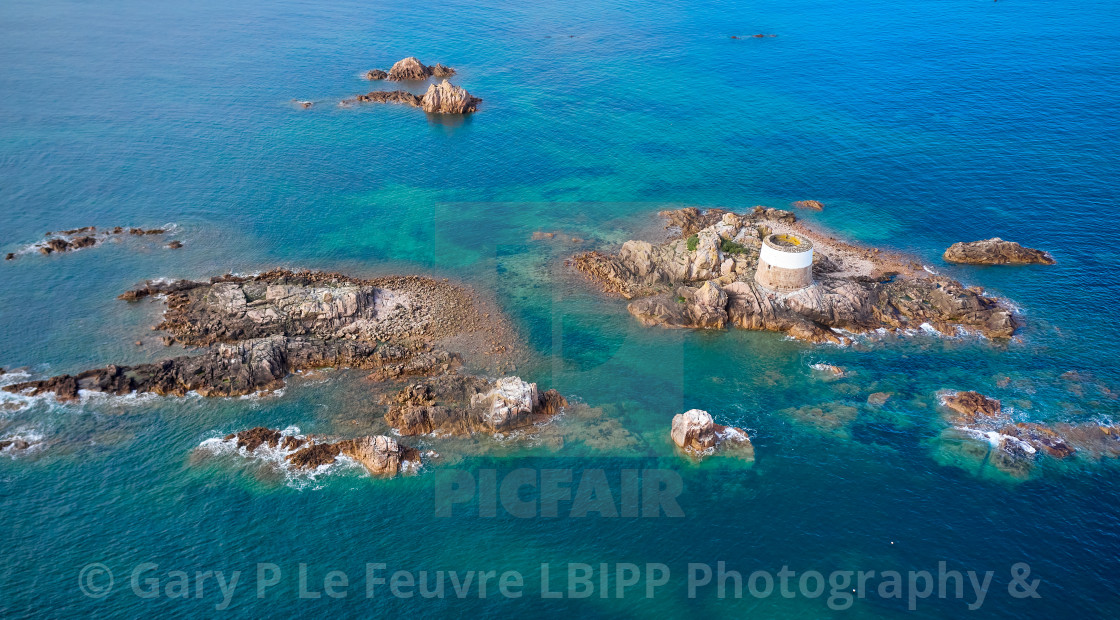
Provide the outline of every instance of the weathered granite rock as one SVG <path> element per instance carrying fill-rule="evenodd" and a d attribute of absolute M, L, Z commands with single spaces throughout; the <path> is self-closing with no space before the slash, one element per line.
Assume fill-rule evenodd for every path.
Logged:
<path fill-rule="evenodd" d="M 4 386 L 5 391 L 32 394 L 54 393 L 60 400 L 74 400 L 80 390 L 125 394 L 138 391 L 180 396 L 192 390 L 204 396 L 234 396 L 279 388 L 290 371 L 312 368 L 341 367 L 373 369 L 387 378 L 447 373 L 459 364 L 458 357 L 431 346 L 435 339 L 454 336 L 468 329 L 485 330 L 489 317 L 480 316 L 469 293 L 451 284 L 414 276 L 397 276 L 368 280 L 328 273 L 278 270 L 250 277 L 226 275 L 201 282 L 181 280 L 153 280 L 121 297 L 132 300 L 160 294 L 168 307 L 158 328 L 168 333 L 164 340 L 202 348 L 200 353 L 134 366 L 113 365 L 80 373 Z"/>
<path fill-rule="evenodd" d="M 343 100 L 342 104 L 347 105 L 355 103 L 384 103 L 401 104 L 416 107 L 420 107 L 420 98 L 406 91 L 400 90 L 393 91 L 373 91 L 366 94 L 358 95 L 350 99 Z"/>
<path fill-rule="evenodd" d="M 297 469 L 315 469 L 321 466 L 333 464 L 340 455 L 348 456 L 361 464 L 373 475 L 391 477 L 402 471 L 411 471 L 422 463 L 419 451 L 399 443 L 394 438 L 383 436 L 371 436 L 335 441 L 319 441 L 291 435 L 284 435 L 281 431 L 264 427 L 258 427 L 226 436 L 224 441 L 236 441 L 236 447 L 250 453 L 254 452 L 263 446 L 280 451 L 287 462 Z"/>
<path fill-rule="evenodd" d="M 1074 450 L 1059 433 L 1052 429 L 1037 423 L 1019 423 L 1006 425 L 998 431 L 1003 435 L 1015 438 L 1030 445 L 1036 449 L 1042 451 L 1050 456 L 1061 459 L 1073 454 Z"/>
<path fill-rule="evenodd" d="M 481 99 L 472 96 L 464 89 L 452 85 L 445 80 L 438 84 L 431 84 L 427 92 L 421 97 L 402 90 L 390 91 L 374 91 L 363 95 L 359 95 L 343 101 L 341 105 L 349 105 L 355 103 L 390 103 L 407 105 L 420 108 L 429 113 L 446 114 L 464 114 L 476 111 Z"/>
<path fill-rule="evenodd" d="M 440 63 L 436 63 L 430 67 L 433 77 L 440 78 L 448 78 L 454 75 L 456 72 L 453 68 L 445 66 Z"/>
<path fill-rule="evenodd" d="M 504 433 L 531 426 L 555 416 L 568 402 L 554 390 L 540 393 L 535 383 L 527 383 L 517 377 L 506 377 L 492 381 L 478 377 L 452 374 L 448 374 L 408 386 L 391 401 L 386 421 L 403 435 L 412 435 L 434 433 L 460 435 L 476 433 Z"/>
<path fill-rule="evenodd" d="M 338 443 L 341 454 L 351 457 L 360 463 L 372 474 L 376 476 L 394 476 L 403 470 L 408 471 L 421 463 L 419 451 L 398 443 L 396 439 L 385 436 L 368 436 L 357 439 L 345 440 Z"/>
<path fill-rule="evenodd" d="M 312 470 L 325 465 L 333 464 L 341 451 L 339 445 L 332 443 L 317 443 L 311 442 L 285 457 L 286 461 L 296 468 Z"/>
<path fill-rule="evenodd" d="M 183 243 L 177 240 L 172 240 L 165 246 L 169 249 L 179 249 L 183 247 Z"/>
<path fill-rule="evenodd" d="M 814 200 L 793 201 L 792 206 L 799 208 L 819 211 L 823 210 L 824 206 L 821 202 Z"/>
<path fill-rule="evenodd" d="M 687 454 L 696 458 L 701 458 L 719 451 L 735 451 L 739 456 L 753 459 L 753 448 L 745 431 L 741 429 L 716 424 L 708 412 L 697 409 L 693 409 L 673 417 L 671 428 L 671 436 L 674 443 Z"/>
<path fill-rule="evenodd" d="M 997 237 L 989 239 L 971 242 L 958 242 L 949 247 L 943 255 L 944 260 L 956 263 L 992 265 L 1055 264 L 1055 260 L 1046 252 L 1040 250 L 1022 247 L 1018 242 L 1005 241 Z"/>
<path fill-rule="evenodd" d="M 378 69 L 371 69 L 365 73 L 365 78 L 372 81 L 383 80 L 388 78 L 388 73 L 382 70 Z"/>
<path fill-rule="evenodd" d="M 959 326 L 991 337 L 1010 338 L 1018 324 L 1009 308 L 980 290 L 920 269 L 921 264 L 840 242 L 817 233 L 803 231 L 789 212 L 757 207 L 742 215 L 718 209 L 703 211 L 693 208 L 663 212 L 671 238 L 661 244 L 628 240 L 614 256 L 594 250 L 571 257 L 567 263 L 600 284 L 604 291 L 634 300 L 627 309 L 645 325 L 718 329 L 730 324 L 744 329 L 778 331 L 806 341 L 842 343 L 849 339 L 845 332 L 864 333 L 880 329 L 903 330 L 926 328 L 953 335 Z M 773 230 L 794 231 L 814 239 L 814 284 L 792 293 L 778 294 L 761 288 L 754 280 L 762 238 Z"/>
<path fill-rule="evenodd" d="M 438 84 L 431 84 L 418 105 L 426 112 L 444 114 L 464 114 L 476 111 L 481 99 L 472 96 L 463 88 L 451 85 L 449 81 L 445 80 Z"/>
<path fill-rule="evenodd" d="M 1000 401 L 985 396 L 974 391 L 965 391 L 949 395 L 943 398 L 944 405 L 958 414 L 950 418 L 950 422 L 957 426 L 967 426 L 994 420 L 1001 414 L 1002 407 Z"/>
<path fill-rule="evenodd" d="M 181 356 L 154 363 L 131 366 L 112 365 L 71 375 L 64 375 L 44 380 L 18 383 L 3 387 L 6 391 L 34 396 L 51 393 L 60 401 L 78 400 L 80 390 L 125 395 L 133 392 L 175 396 L 182 396 L 192 391 L 206 397 L 229 397 L 279 389 L 284 385 L 283 379 L 293 371 L 311 368 L 340 367 L 374 369 L 411 359 L 414 352 L 405 346 L 385 343 L 375 344 L 345 340 L 340 341 L 277 335 L 229 343 L 218 343 L 207 347 L 201 355 Z M 457 365 L 459 361 L 445 352 L 436 365 L 422 369 L 431 373 L 443 372 Z"/>
<path fill-rule="evenodd" d="M 415 57 L 407 57 L 397 62 L 393 65 L 388 73 L 387 78 L 392 81 L 415 81 L 424 80 L 431 77 L 432 73 L 431 69 L 418 61 Z"/>
<path fill-rule="evenodd" d="M 24 451 L 31 447 L 31 443 L 21 438 L 14 438 L 12 439 L 0 440 L 0 452 L 7 450 L 13 451 Z"/>
<path fill-rule="evenodd" d="M 75 250 L 97 246 L 116 237 L 124 235 L 156 235 L 165 233 L 165 229 L 149 229 L 133 228 L 127 229 L 120 227 L 99 231 L 93 226 L 55 232 L 46 232 L 44 240 L 28 246 L 24 251 L 31 251 L 35 250 L 44 255 L 70 252 Z M 13 260 L 20 255 L 16 253 L 8 253 L 5 260 Z"/>

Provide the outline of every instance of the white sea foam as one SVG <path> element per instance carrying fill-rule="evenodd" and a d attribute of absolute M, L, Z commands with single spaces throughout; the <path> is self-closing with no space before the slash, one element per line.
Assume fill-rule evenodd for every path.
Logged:
<path fill-rule="evenodd" d="M 282 442 L 275 447 L 263 444 L 250 452 L 244 447 L 238 447 L 236 437 L 225 439 L 225 434 L 206 439 L 199 444 L 198 449 L 217 455 L 235 455 L 262 463 L 283 472 L 287 486 L 301 490 L 307 488 L 315 489 L 322 488 L 316 483 L 319 477 L 341 471 L 357 468 L 364 470 L 358 462 L 344 455 L 338 455 L 334 463 L 322 465 L 310 470 L 295 467 L 287 460 L 288 456 L 307 446 L 307 444 L 294 449 L 283 449 Z M 306 436 L 300 433 L 299 427 L 292 425 L 280 431 L 281 438 L 290 436 L 307 440 Z"/>
<path fill-rule="evenodd" d="M 7 433 L 0 437 L 0 442 L 5 441 L 23 441 L 29 444 L 28 448 L 21 450 L 14 449 L 14 446 L 9 446 L 0 451 L 0 455 L 7 456 L 14 459 L 36 453 L 45 449 L 44 436 L 41 432 L 35 429 L 21 428 L 13 432 Z"/>
<path fill-rule="evenodd" d="M 981 441 L 986 441 L 993 449 L 997 449 L 1006 444 L 1011 444 L 1032 455 L 1036 453 L 1036 449 L 1028 443 L 1023 441 L 1016 437 L 1000 433 L 996 431 L 989 431 L 967 427 L 955 427 L 967 434 Z"/>

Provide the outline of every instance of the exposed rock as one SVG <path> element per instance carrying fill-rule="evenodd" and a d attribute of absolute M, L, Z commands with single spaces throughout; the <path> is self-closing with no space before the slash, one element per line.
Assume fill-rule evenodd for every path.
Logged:
<path fill-rule="evenodd" d="M 80 228 L 55 232 L 47 232 L 44 240 L 26 247 L 24 251 L 37 251 L 44 255 L 70 252 L 75 250 L 97 246 L 109 240 L 126 234 L 136 236 L 164 234 L 165 229 L 151 229 L 133 228 L 127 229 L 119 227 L 98 232 L 96 227 L 89 226 Z M 5 260 L 13 260 L 18 257 L 18 253 L 8 253 Z"/>
<path fill-rule="evenodd" d="M 645 325 L 718 329 L 730 324 L 744 329 L 778 331 L 806 341 L 842 343 L 849 339 L 845 332 L 864 333 L 881 329 L 898 330 L 929 328 L 945 334 L 955 334 L 959 325 L 991 337 L 1009 338 L 1018 325 L 1010 309 L 996 299 L 984 296 L 983 291 L 925 271 L 915 262 L 841 242 L 798 225 L 792 213 L 758 206 L 742 215 L 718 209 L 703 211 L 693 208 L 664 212 L 671 239 L 659 244 L 633 240 L 625 242 L 615 256 L 592 250 L 572 257 L 568 262 L 607 291 L 634 300 L 627 309 Z M 763 236 L 774 230 L 804 235 L 814 241 L 814 284 L 789 294 L 778 294 L 763 289 L 753 281 Z"/>
<path fill-rule="evenodd" d="M 734 451 L 744 458 L 753 459 L 753 448 L 746 432 L 741 429 L 716 424 L 708 412 L 697 409 L 693 409 L 673 417 L 671 428 L 671 437 L 675 444 L 686 453 L 698 459 L 719 451 Z"/>
<path fill-rule="evenodd" d="M 373 91 L 363 95 L 358 95 L 352 98 L 342 101 L 344 105 L 355 103 L 388 103 L 409 105 L 415 107 L 420 107 L 420 98 L 406 91 L 400 90 L 393 91 Z"/>
<path fill-rule="evenodd" d="M 819 211 L 823 210 L 824 206 L 821 202 L 814 200 L 793 201 L 792 206 L 799 208 Z"/>
<path fill-rule="evenodd" d="M 1005 241 L 997 237 L 985 240 L 970 242 L 958 242 L 949 247 L 943 255 L 944 260 L 956 263 L 992 265 L 1053 264 L 1057 262 L 1046 252 L 1035 249 L 1026 248 L 1015 242 Z"/>
<path fill-rule="evenodd" d="M 419 451 L 398 443 L 394 438 L 383 436 L 369 436 L 332 442 L 312 440 L 291 435 L 284 435 L 281 431 L 264 427 L 258 427 L 225 436 L 226 441 L 236 440 L 236 447 L 252 454 L 263 446 L 278 450 L 284 455 L 284 460 L 296 468 L 312 470 L 325 465 L 333 464 L 340 455 L 348 456 L 361 464 L 373 475 L 391 477 L 402 471 L 412 471 L 422 463 Z"/>
<path fill-rule="evenodd" d="M 1029 444 L 1036 449 L 1042 451 L 1051 456 L 1059 459 L 1068 457 L 1074 453 L 1074 449 L 1066 443 L 1065 439 L 1054 430 L 1036 423 L 1018 423 L 1005 426 L 999 430 L 1001 434 L 1012 437 Z"/>
<path fill-rule="evenodd" d="M 432 70 L 428 67 L 421 63 L 414 57 L 407 57 L 395 63 L 388 72 L 387 79 L 394 81 L 416 81 L 428 79 L 432 74 Z"/>
<path fill-rule="evenodd" d="M 403 469 L 406 471 L 419 465 L 421 461 L 419 451 L 400 444 L 393 438 L 385 436 L 368 436 L 362 438 L 342 441 L 338 443 L 341 453 L 354 459 L 360 463 L 372 474 L 378 476 L 394 476 Z"/>
<path fill-rule="evenodd" d="M 372 69 L 366 72 L 365 77 L 368 80 L 374 81 L 381 80 L 388 78 L 388 73 L 382 70 L 378 69 Z"/>
<path fill-rule="evenodd" d="M 830 364 L 819 363 L 811 365 L 811 368 L 818 371 L 823 372 L 833 377 L 839 378 L 846 376 L 846 372 L 843 368 Z"/>
<path fill-rule="evenodd" d="M 964 391 L 944 397 L 944 405 L 954 411 L 958 415 L 951 417 L 950 422 L 957 426 L 965 426 L 974 425 L 980 422 L 987 422 L 995 419 L 1000 415 L 1002 408 L 999 400 L 992 399 L 973 391 Z"/>
<path fill-rule="evenodd" d="M 172 240 L 165 246 L 169 249 L 179 249 L 183 247 L 183 243 L 177 240 Z"/>
<path fill-rule="evenodd" d="M 23 451 L 28 449 L 34 444 L 20 437 L 14 437 L 8 439 L 0 440 L 0 452 L 7 450 L 12 452 L 19 451 Z"/>
<path fill-rule="evenodd" d="M 445 79 L 442 83 L 430 85 L 427 91 L 421 100 L 420 106 L 425 112 L 445 114 L 463 114 L 476 111 L 481 99 L 472 96 L 463 88 L 452 85 Z"/>
<path fill-rule="evenodd" d="M 391 402 L 385 420 L 403 435 L 412 435 L 432 433 L 463 435 L 475 433 L 504 433 L 534 425 L 555 416 L 567 405 L 567 401 L 553 389 L 540 394 L 535 383 L 527 383 L 517 377 L 505 377 L 492 382 L 479 377 L 449 374 L 411 385 L 402 390 Z"/>
<path fill-rule="evenodd" d="M 252 452 L 263 445 L 275 448 L 279 446 L 282 437 L 280 431 L 271 429 L 264 427 L 257 427 L 226 436 L 225 440 L 236 440 L 236 444 L 237 448 Z"/>
<path fill-rule="evenodd" d="M 479 313 L 469 293 L 454 285 L 416 276 L 396 276 L 367 280 L 329 273 L 278 270 L 250 277 L 226 275 L 203 283 L 181 280 L 153 280 L 121 297 L 132 301 L 158 293 L 168 306 L 161 323 L 155 327 L 166 332 L 165 341 L 203 348 L 199 353 L 135 366 L 109 366 L 80 373 L 4 386 L 5 391 L 35 395 L 53 392 L 59 400 L 74 400 L 82 390 L 122 394 L 139 391 L 178 396 L 194 391 L 204 396 L 235 396 L 282 387 L 284 378 L 295 370 L 329 367 L 373 369 L 386 378 L 447 373 L 460 364 L 459 357 L 433 347 L 431 342 L 471 331 L 485 333 L 494 320 Z"/>
<path fill-rule="evenodd" d="M 297 468 L 306 469 L 315 469 L 321 466 L 334 463 L 341 450 L 337 444 L 327 443 L 311 443 L 286 456 L 285 460 Z"/>
<path fill-rule="evenodd" d="M 445 66 L 440 63 L 437 63 L 430 67 L 433 77 L 440 78 L 448 78 L 454 75 L 456 72 L 453 68 Z"/>

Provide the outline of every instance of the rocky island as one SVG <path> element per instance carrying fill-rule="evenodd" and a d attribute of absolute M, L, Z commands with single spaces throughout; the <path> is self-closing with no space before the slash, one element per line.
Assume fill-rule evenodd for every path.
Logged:
<path fill-rule="evenodd" d="M 453 85 L 446 80 L 438 84 L 431 84 L 424 96 L 418 96 L 403 90 L 387 91 L 374 91 L 341 101 L 341 105 L 345 106 L 357 103 L 389 103 L 402 104 L 420 108 L 426 112 L 436 114 L 464 114 L 476 111 L 481 99 L 473 96 L 464 89 Z"/>
<path fill-rule="evenodd" d="M 431 77 L 442 78 L 447 78 L 457 73 L 454 69 L 438 63 L 431 66 L 424 65 L 416 57 L 407 57 L 395 63 L 388 72 L 378 69 L 369 70 L 365 75 L 366 79 L 373 81 L 379 80 L 402 81 L 422 81 Z"/>
<path fill-rule="evenodd" d="M 671 437 L 675 445 L 686 454 L 698 460 L 718 452 L 736 455 L 745 460 L 754 460 L 754 449 L 746 432 L 738 428 L 716 424 L 708 411 L 693 409 L 673 417 L 671 428 Z"/>
<path fill-rule="evenodd" d="M 745 329 L 775 331 L 809 342 L 847 343 L 850 335 L 878 330 L 906 330 L 927 329 L 951 336 L 964 329 L 992 338 L 1010 338 L 1019 325 L 1009 306 L 981 290 L 931 272 L 908 258 L 850 244 L 802 225 L 791 212 L 757 206 L 741 215 L 724 209 L 688 208 L 660 213 L 667 221 L 668 239 L 657 243 L 629 240 L 614 254 L 594 250 L 573 256 L 567 262 L 608 292 L 631 300 L 627 310 L 645 325 L 719 330 L 729 325 Z M 812 250 L 790 260 L 810 259 L 792 280 L 772 277 L 769 264 L 760 260 L 765 245 L 776 253 Z M 786 286 L 802 278 L 809 283 Z"/>
<path fill-rule="evenodd" d="M 459 355 L 439 346 L 452 340 L 465 349 L 479 350 L 496 342 L 502 351 L 512 346 L 504 321 L 482 312 L 470 292 L 460 286 L 420 276 L 390 276 L 368 280 L 335 273 L 276 270 L 252 276 L 225 275 L 205 281 L 175 280 L 150 281 L 119 296 L 128 302 L 156 296 L 167 305 L 162 321 L 154 329 L 165 332 L 165 344 L 180 343 L 200 352 L 133 366 L 117 365 L 5 386 L 5 391 L 30 395 L 53 394 L 60 400 L 77 400 L 80 390 L 121 394 L 144 392 L 180 396 L 193 391 L 205 396 L 235 396 L 280 388 L 288 374 L 296 370 L 329 367 L 370 368 L 376 381 L 414 376 L 434 377 L 451 373 L 462 363 Z M 502 390 L 478 400 L 478 408 L 518 401 L 521 393 L 505 398 Z M 552 391 L 540 398 L 531 383 L 531 403 L 558 407 L 563 400 Z M 487 380 L 461 379 L 482 390 Z"/>
<path fill-rule="evenodd" d="M 1014 265 L 1037 264 L 1053 265 L 1056 261 L 1048 253 L 1037 249 L 1026 248 L 1016 242 L 1008 241 L 997 237 L 989 239 L 971 242 L 959 242 L 952 245 L 944 252 L 943 257 L 947 262 L 967 264 L 990 265 Z"/>

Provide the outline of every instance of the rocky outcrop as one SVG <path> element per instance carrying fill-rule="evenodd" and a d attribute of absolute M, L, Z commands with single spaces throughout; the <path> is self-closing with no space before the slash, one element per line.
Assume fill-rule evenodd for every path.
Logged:
<path fill-rule="evenodd" d="M 823 210 L 824 206 L 821 202 L 814 200 L 804 200 L 791 203 L 793 207 L 804 209 L 820 211 Z"/>
<path fill-rule="evenodd" d="M 746 432 L 738 428 L 715 424 L 711 415 L 704 410 L 694 409 L 673 417 L 671 428 L 671 437 L 676 446 L 689 455 L 699 459 L 719 451 L 734 452 L 740 457 L 753 459 L 753 448 Z"/>
<path fill-rule="evenodd" d="M 447 78 L 456 74 L 455 70 L 440 63 L 430 66 L 426 66 L 414 57 L 407 57 L 395 63 L 388 72 L 378 69 L 371 69 L 365 73 L 365 79 L 373 81 L 380 80 L 401 81 L 422 81 L 431 77 L 442 78 Z"/>
<path fill-rule="evenodd" d="M 341 101 L 342 105 L 350 105 L 356 103 L 384 103 L 401 104 L 416 107 L 420 107 L 420 98 L 406 91 L 397 90 L 395 91 L 374 91 L 348 99 Z"/>
<path fill-rule="evenodd" d="M 540 392 L 536 384 L 526 382 L 517 377 L 508 377 L 492 380 L 467 375 L 448 374 L 409 385 L 389 401 L 389 410 L 384 419 L 403 436 L 433 433 L 457 435 L 506 433 L 543 422 L 558 414 L 569 403 L 554 390 Z"/>
<path fill-rule="evenodd" d="M 311 439 L 284 434 L 280 431 L 263 427 L 258 427 L 226 436 L 223 440 L 234 443 L 238 449 L 252 454 L 263 446 L 281 452 L 286 462 L 296 469 L 314 470 L 319 467 L 335 463 L 340 455 L 350 457 L 362 465 L 374 476 L 392 477 L 403 471 L 412 471 L 422 463 L 419 451 L 399 443 L 394 438 L 383 436 L 368 436 L 331 442 Z"/>
<path fill-rule="evenodd" d="M 201 348 L 198 353 L 135 366 L 113 365 L 80 373 L 4 386 L 5 391 L 35 395 L 53 393 L 61 400 L 77 400 L 80 390 L 121 394 L 135 391 L 178 396 L 193 391 L 205 396 L 234 396 L 279 388 L 288 374 L 301 369 L 336 367 L 371 369 L 381 379 L 444 374 L 459 365 L 458 357 L 431 345 L 435 340 L 467 333 L 484 333 L 496 321 L 479 313 L 470 294 L 455 285 L 417 276 L 396 276 L 367 280 L 332 273 L 277 270 L 253 276 L 220 276 L 207 281 L 167 280 L 152 281 L 121 296 L 133 301 L 158 294 L 167 306 L 162 322 L 155 328 L 166 332 L 165 342 Z"/>
<path fill-rule="evenodd" d="M 427 92 L 421 97 L 402 90 L 390 91 L 375 91 L 342 101 L 341 105 L 351 105 L 357 103 L 390 103 L 407 105 L 420 108 L 429 113 L 446 114 L 464 114 L 476 111 L 481 99 L 472 96 L 462 88 L 451 85 L 447 80 L 440 83 L 430 85 Z"/>
<path fill-rule="evenodd" d="M 73 401 L 79 399 L 79 390 L 123 395 L 135 392 L 182 397 L 191 391 L 207 397 L 229 397 L 279 389 L 284 386 L 284 378 L 293 371 L 312 368 L 342 367 L 374 370 L 384 368 L 396 369 L 418 358 L 416 350 L 397 344 L 325 340 L 317 338 L 277 336 L 227 343 L 218 343 L 207 347 L 202 354 L 176 357 L 149 364 L 130 366 L 116 365 L 43 380 L 22 382 L 3 387 L 5 391 L 33 396 L 53 393 L 59 401 Z M 431 361 L 429 365 L 410 368 L 416 374 L 445 372 L 458 365 L 458 358 L 444 352 L 422 357 Z M 403 373 L 390 371 L 387 376 L 398 376 Z"/>
<path fill-rule="evenodd" d="M 958 242 L 949 247 L 943 255 L 944 260 L 955 263 L 986 265 L 1009 265 L 1042 264 L 1050 265 L 1056 262 L 1048 253 L 1037 249 L 1025 248 L 1016 242 L 1006 241 L 997 237 L 989 239 L 971 242 Z"/>
<path fill-rule="evenodd" d="M 44 240 L 28 246 L 18 253 L 13 252 L 6 255 L 6 260 L 13 260 L 23 253 L 28 253 L 36 251 L 44 255 L 70 252 L 81 249 L 93 247 L 119 237 L 154 235 L 160 235 L 166 233 L 166 229 L 150 229 L 117 227 L 99 230 L 94 225 L 75 229 L 45 233 Z"/>
<path fill-rule="evenodd" d="M 452 68 L 438 63 L 430 67 L 433 77 L 440 78 L 448 78 L 455 75 L 456 71 Z"/>
<path fill-rule="evenodd" d="M 943 404 L 956 414 L 950 417 L 950 422 L 958 426 L 974 425 L 980 422 L 989 422 L 996 419 L 1001 413 L 1002 409 L 1000 401 L 985 396 L 975 391 L 965 391 L 944 396 Z"/>
<path fill-rule="evenodd" d="M 1090 456 L 1120 457 L 1120 429 L 1092 424 L 1065 424 L 1049 425 L 1031 422 L 1013 422 L 1005 415 L 1000 402 L 975 392 L 960 392 L 941 397 L 948 411 L 944 419 L 952 426 L 942 431 L 938 441 L 941 447 L 949 446 L 958 455 L 981 465 L 989 464 L 1005 474 L 1021 478 L 1027 477 L 1040 455 L 1058 459 L 1068 458 L 1081 451 Z"/>
<path fill-rule="evenodd" d="M 791 212 L 757 207 L 742 215 L 719 209 L 704 211 L 692 208 L 662 213 L 671 235 L 663 243 L 629 240 L 613 255 L 594 250 L 571 257 L 567 263 L 599 284 L 604 291 L 633 300 L 627 309 L 644 324 L 671 327 L 720 329 L 729 324 L 743 329 L 777 331 L 805 341 L 842 343 L 849 340 L 848 333 L 864 333 L 881 329 L 902 330 L 930 329 L 952 336 L 962 327 L 995 338 L 1011 337 L 1018 325 L 1010 309 L 998 300 L 951 279 L 930 273 L 913 261 L 845 243 L 801 226 Z M 781 295 L 764 289 L 753 281 L 763 237 L 776 231 L 796 233 L 814 240 L 813 285 Z"/>
<path fill-rule="evenodd" d="M 419 451 L 398 443 L 396 439 L 385 436 L 368 436 L 362 438 L 342 441 L 337 444 L 342 454 L 354 459 L 361 464 L 372 474 L 376 476 L 394 476 L 402 470 L 408 471 L 421 463 Z"/>
<path fill-rule="evenodd" d="M 432 76 L 432 70 L 428 67 L 420 62 L 414 57 L 407 57 L 395 63 L 388 72 L 387 79 L 394 81 L 417 81 L 424 80 Z"/>
<path fill-rule="evenodd" d="M 32 442 L 20 437 L 14 437 L 0 440 L 0 452 L 19 452 L 26 451 L 34 445 Z"/>
<path fill-rule="evenodd" d="M 430 85 L 427 91 L 420 101 L 420 106 L 425 112 L 443 114 L 464 114 L 476 111 L 481 99 L 472 96 L 463 88 L 452 85 L 445 79 L 442 83 Z"/>

